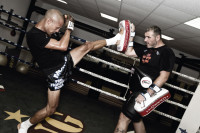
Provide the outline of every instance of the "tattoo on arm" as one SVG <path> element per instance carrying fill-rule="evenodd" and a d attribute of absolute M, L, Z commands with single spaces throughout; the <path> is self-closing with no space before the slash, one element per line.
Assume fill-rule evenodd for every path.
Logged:
<path fill-rule="evenodd" d="M 116 133 L 125 133 L 125 130 L 117 128 L 115 132 Z"/>

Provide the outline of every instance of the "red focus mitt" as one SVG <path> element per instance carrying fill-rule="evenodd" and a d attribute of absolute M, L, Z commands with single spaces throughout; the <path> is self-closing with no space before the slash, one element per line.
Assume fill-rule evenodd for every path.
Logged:
<path fill-rule="evenodd" d="M 137 112 L 143 117 L 147 115 L 151 112 L 159 105 L 171 97 L 171 96 L 168 90 L 163 88 L 160 88 L 160 91 L 156 92 L 153 96 L 151 96 L 147 93 L 143 93 L 140 95 L 142 95 L 146 98 L 144 99 L 146 100 L 141 103 L 136 102 L 134 107 Z"/>
<path fill-rule="evenodd" d="M 124 30 L 123 35 L 121 37 L 120 43 L 121 44 L 117 45 L 117 49 L 118 51 L 125 52 L 127 48 L 129 43 L 129 39 L 131 34 L 131 25 L 130 27 L 131 24 L 129 20 L 122 20 L 119 24 L 119 29 L 123 28 Z"/>

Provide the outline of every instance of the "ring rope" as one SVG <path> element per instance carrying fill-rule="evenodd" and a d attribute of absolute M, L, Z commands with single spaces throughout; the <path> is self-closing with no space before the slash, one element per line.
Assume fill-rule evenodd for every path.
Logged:
<path fill-rule="evenodd" d="M 131 70 L 120 66 L 113 63 L 108 62 L 96 57 L 92 56 L 88 54 L 86 56 L 92 59 L 96 62 L 97 61 L 99 61 L 106 64 L 111 66 L 116 67 L 127 72 L 131 72 Z M 189 91 L 185 89 L 179 87 L 168 83 L 165 83 L 165 85 L 180 91 L 182 91 L 186 93 L 191 94 L 192 94 L 193 96 L 194 92 Z"/>
<path fill-rule="evenodd" d="M 28 62 L 25 61 L 14 56 L 8 54 L 4 52 L 1 52 L 0 50 L 0 54 L 4 55 L 11 58 L 15 59 L 25 64 L 32 66 L 34 66 L 32 63 Z"/>
<path fill-rule="evenodd" d="M 155 112 L 155 113 L 166 117 L 179 122 L 182 120 L 180 119 L 175 117 L 162 112 L 155 110 L 152 111 Z"/>
<path fill-rule="evenodd" d="M 200 80 L 190 76 L 180 73 L 176 72 L 177 71 L 172 71 L 173 73 L 185 78 L 195 81 L 200 83 Z"/>
<path fill-rule="evenodd" d="M 175 105 L 184 109 L 187 109 L 187 106 L 184 105 L 170 100 L 168 100 L 164 101 L 170 104 Z"/>
<path fill-rule="evenodd" d="M 28 19 L 19 15 L 12 13 L 1 8 L 0 7 L 0 12 L 3 12 L 11 15 L 20 19 L 24 19 L 22 20 L 29 22 L 33 24 L 36 24 L 36 22 Z"/>
<path fill-rule="evenodd" d="M 98 78 L 106 81 L 120 86 L 125 88 L 129 88 L 129 86 L 125 84 L 123 84 L 114 80 L 108 78 L 94 73 L 89 71 L 82 68 L 75 67 L 78 69 L 78 70 L 82 72 L 90 75 Z"/>
<path fill-rule="evenodd" d="M 99 89 L 95 87 L 93 87 L 82 82 L 78 81 L 74 79 L 72 79 L 72 81 L 80 85 L 87 87 L 96 91 L 107 95 L 123 101 L 126 101 L 126 99 L 124 98 L 113 94 Z M 160 112 L 156 110 L 153 111 L 158 114 L 169 118 L 180 122 L 180 119 L 177 118 L 164 113 Z M 31 65 L 31 63 L 27 62 L 24 61 L 18 58 L 17 58 L 19 61 L 26 64 Z M 12 58 L 16 58 L 15 56 L 11 56 L 6 53 L 2 52 L 0 52 L 0 54 L 7 55 L 5 56 L 10 56 Z"/>
<path fill-rule="evenodd" d="M 132 60 L 137 61 L 138 61 L 139 63 L 140 59 L 132 57 L 130 57 L 126 55 L 115 50 L 113 50 L 109 48 L 103 47 L 103 49 L 107 51 L 121 56 L 132 59 Z"/>
<path fill-rule="evenodd" d="M 2 41 L 17 47 L 25 50 L 30 51 L 29 48 L 23 46 L 19 46 L 18 44 L 8 40 L 4 38 L 0 37 L 0 41 Z"/>
<path fill-rule="evenodd" d="M 84 83 L 76 80 L 75 79 L 71 79 L 72 81 L 78 84 L 89 88 L 96 91 L 107 95 L 113 97 L 117 99 L 119 99 L 123 101 L 126 101 L 126 99 L 124 98 L 113 94 L 99 89 L 97 88 Z"/>
<path fill-rule="evenodd" d="M 32 20 L 30 20 L 26 18 L 19 15 L 17 15 L 8 11 L 4 10 L 5 9 L 0 8 L 0 11 L 10 14 L 13 16 L 18 17 L 16 18 L 22 19 L 31 23 L 35 24 L 38 23 Z M 116 54 L 119 55 L 129 58 L 130 58 L 136 61 L 139 61 L 139 59 L 131 57 L 129 57 L 126 55 L 121 53 L 107 48 L 103 48 L 103 49 Z M 177 74 L 180 76 L 182 76 L 191 80 L 193 80 L 200 83 L 200 80 L 193 77 L 182 74 L 175 71 L 172 71 L 172 73 Z M 71 36 L 72 38 L 78 40 L 79 41 L 86 42 L 86 40 L 73 36 Z"/>
<path fill-rule="evenodd" d="M 72 79 L 72 81 L 80 85 L 87 87 L 96 91 L 107 95 L 113 97 L 117 99 L 119 99 L 123 101 L 126 101 L 126 99 L 121 97 L 108 92 L 101 90 L 97 88 L 84 83 L 76 80 L 74 79 Z M 158 114 L 166 117 L 174 120 L 179 122 L 182 120 L 180 119 L 175 117 L 161 112 L 156 110 L 154 110 L 152 111 Z"/>
<path fill-rule="evenodd" d="M 117 85 L 124 87 L 129 89 L 129 86 L 126 85 L 118 82 L 110 79 L 102 76 L 94 73 L 81 68 L 76 67 L 77 69 L 78 70 L 85 73 L 90 75 L 101 79 L 112 83 L 115 84 L 117 83 Z M 170 100 L 166 100 L 167 103 L 172 104 L 185 109 L 188 107 L 179 103 L 174 102 Z"/>
<path fill-rule="evenodd" d="M 164 84 L 167 86 L 173 88 L 177 90 L 182 91 L 186 93 L 191 94 L 192 94 L 193 96 L 194 92 L 190 91 L 187 90 L 177 86 L 167 83 Z"/>
<path fill-rule="evenodd" d="M 0 24 L 12 29 L 22 32 L 26 32 L 26 31 L 20 28 L 10 25 L 6 23 L 4 23 L 0 21 Z"/>
<path fill-rule="evenodd" d="M 78 69 L 82 72 L 86 73 L 90 75 L 104 80 L 110 82 L 114 84 L 116 84 L 123 87 L 128 88 L 128 86 L 124 84 L 122 84 L 116 81 L 112 80 L 108 78 L 106 78 L 102 76 L 91 72 L 83 69 L 81 68 L 76 68 Z M 18 58 L 14 56 L 8 55 L 7 53 L 3 52 L 0 51 L 0 54 L 10 57 L 16 59 L 21 62 L 25 64 L 32 65 L 33 65 L 32 63 L 28 62 L 25 61 Z M 168 100 L 166 102 L 177 106 L 181 107 L 185 109 L 188 107 L 186 106 L 181 104 Z M 95 88 L 96 91 L 100 90 L 96 88 Z M 115 98 L 119 97 L 120 96 L 114 96 Z M 110 94 L 106 93 L 107 94 L 110 96 L 111 92 Z M 102 90 L 98 91 L 100 92 L 101 91 L 102 93 Z M 127 100 L 125 99 L 123 100 L 123 101 Z M 119 99 L 121 99 L 121 100 L 123 99 L 120 98 Z"/>
<path fill-rule="evenodd" d="M 127 72 L 131 72 L 131 70 L 127 68 L 122 67 L 113 63 L 109 62 L 106 61 L 101 59 L 87 54 L 86 56 L 94 60 L 96 60 L 105 64 L 118 68 Z"/>

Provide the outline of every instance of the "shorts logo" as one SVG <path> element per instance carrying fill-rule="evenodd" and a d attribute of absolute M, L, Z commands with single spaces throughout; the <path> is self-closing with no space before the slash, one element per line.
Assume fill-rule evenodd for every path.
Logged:
<path fill-rule="evenodd" d="M 151 78 L 147 77 L 143 77 L 140 82 L 142 87 L 144 88 L 148 88 L 152 83 L 152 82 Z"/>

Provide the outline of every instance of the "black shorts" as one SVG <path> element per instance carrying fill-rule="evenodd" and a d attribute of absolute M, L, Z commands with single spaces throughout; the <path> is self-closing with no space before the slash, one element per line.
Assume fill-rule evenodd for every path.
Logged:
<path fill-rule="evenodd" d="M 142 118 L 139 113 L 135 111 L 134 107 L 135 103 L 135 99 L 139 94 L 143 92 L 144 93 L 147 89 L 142 87 L 140 81 L 140 77 L 136 74 L 138 73 L 135 73 L 130 77 L 129 86 L 131 93 L 129 92 L 126 99 L 127 99 L 122 108 L 122 110 L 123 114 L 134 122 L 137 122 L 141 120 Z"/>
<path fill-rule="evenodd" d="M 72 74 L 73 65 L 74 65 L 72 58 L 69 52 L 64 58 L 65 61 L 63 65 L 58 67 L 54 72 L 48 75 L 47 76 L 47 84 L 49 85 L 47 85 L 50 90 L 53 91 L 59 90 L 63 87 L 64 87 L 65 82 L 67 81 Z"/>

